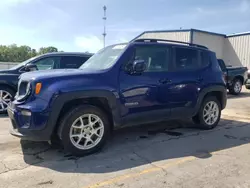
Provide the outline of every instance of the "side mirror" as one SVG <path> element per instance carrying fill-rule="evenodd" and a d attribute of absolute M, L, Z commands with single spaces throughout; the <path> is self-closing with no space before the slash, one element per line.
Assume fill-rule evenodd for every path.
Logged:
<path fill-rule="evenodd" d="M 139 73 L 139 74 L 144 72 L 146 69 L 146 65 L 144 60 L 135 60 L 133 63 L 133 69 L 132 67 L 133 73 Z"/>
<path fill-rule="evenodd" d="M 34 64 L 27 64 L 26 66 L 25 64 L 24 70 L 28 72 L 33 71 L 34 71 L 38 70 L 37 66 Z"/>

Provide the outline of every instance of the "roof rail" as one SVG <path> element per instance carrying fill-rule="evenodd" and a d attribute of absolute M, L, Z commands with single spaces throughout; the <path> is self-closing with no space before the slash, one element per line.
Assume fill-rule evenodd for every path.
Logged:
<path fill-rule="evenodd" d="M 167 42 L 174 43 L 185 44 L 191 46 L 199 47 L 201 48 L 208 49 L 207 47 L 202 45 L 196 44 L 185 42 L 178 41 L 172 40 L 158 39 L 154 39 L 148 38 L 150 39 L 144 38 L 146 39 L 141 38 L 143 39 L 136 39 L 131 42 Z"/>

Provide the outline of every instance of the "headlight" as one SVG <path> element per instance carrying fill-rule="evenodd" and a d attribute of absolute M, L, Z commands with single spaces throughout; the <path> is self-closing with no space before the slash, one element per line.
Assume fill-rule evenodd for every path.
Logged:
<path fill-rule="evenodd" d="M 17 101 L 22 101 L 24 100 L 30 95 L 31 91 L 31 86 L 30 82 L 24 81 L 19 81 L 18 88 L 17 96 L 16 97 Z"/>
<path fill-rule="evenodd" d="M 26 94 L 29 94 L 30 90 L 31 87 L 29 86 L 31 85 L 30 82 L 27 84 L 26 90 Z"/>

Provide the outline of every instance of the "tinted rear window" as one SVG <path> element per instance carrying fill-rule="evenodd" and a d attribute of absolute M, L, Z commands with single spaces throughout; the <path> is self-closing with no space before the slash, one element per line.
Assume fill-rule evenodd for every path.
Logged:
<path fill-rule="evenodd" d="M 209 52 L 205 51 L 201 51 L 200 56 L 201 60 L 200 64 L 201 68 L 203 68 L 207 66 L 208 66 L 210 61 L 209 60 Z"/>
<path fill-rule="evenodd" d="M 60 68 L 63 69 L 78 68 L 85 62 L 88 60 L 88 57 L 74 56 L 63 56 L 61 59 Z"/>
<path fill-rule="evenodd" d="M 199 68 L 198 57 L 198 51 L 193 49 L 186 48 L 182 48 L 176 47 L 175 50 L 175 69 L 178 70 L 194 70 Z"/>

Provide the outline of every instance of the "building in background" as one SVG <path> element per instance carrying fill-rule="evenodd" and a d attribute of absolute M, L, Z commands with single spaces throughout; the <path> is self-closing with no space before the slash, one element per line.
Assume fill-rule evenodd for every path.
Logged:
<path fill-rule="evenodd" d="M 134 39 L 147 38 L 173 40 L 177 41 L 193 43 L 203 45 L 207 47 L 216 53 L 218 59 L 223 59 L 227 65 L 238 66 L 247 66 L 250 70 L 250 32 L 236 34 L 228 35 L 199 30 L 195 29 L 190 29 L 186 30 L 173 30 L 151 31 L 146 31 L 142 33 Z"/>

